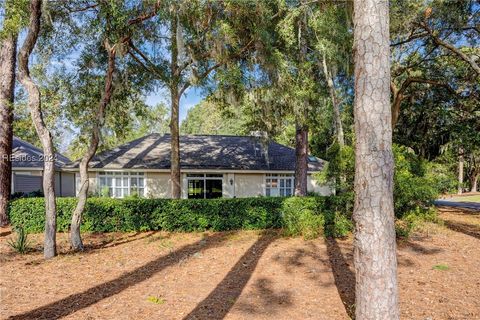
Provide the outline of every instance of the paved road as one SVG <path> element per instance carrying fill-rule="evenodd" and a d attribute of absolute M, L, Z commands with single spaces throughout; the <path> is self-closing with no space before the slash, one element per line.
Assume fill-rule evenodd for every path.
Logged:
<path fill-rule="evenodd" d="M 462 202 L 447 200 L 437 200 L 433 203 L 437 206 L 441 206 L 458 207 L 476 210 L 480 212 L 480 203 L 478 202 Z"/>

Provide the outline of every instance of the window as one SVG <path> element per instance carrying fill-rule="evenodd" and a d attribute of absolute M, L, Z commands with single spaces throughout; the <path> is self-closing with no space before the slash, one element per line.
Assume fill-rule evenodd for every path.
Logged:
<path fill-rule="evenodd" d="M 204 199 L 221 198 L 222 196 L 223 174 L 187 174 L 188 188 L 188 198 L 193 199 Z"/>
<path fill-rule="evenodd" d="M 100 172 L 98 175 L 98 180 L 99 192 L 103 195 L 107 195 L 111 197 L 118 198 L 122 198 L 131 195 L 137 195 L 141 197 L 145 196 L 145 180 L 143 172 Z"/>
<path fill-rule="evenodd" d="M 266 188 L 265 192 L 266 196 L 289 196 L 293 195 L 294 180 L 294 176 L 290 174 L 266 174 Z"/>

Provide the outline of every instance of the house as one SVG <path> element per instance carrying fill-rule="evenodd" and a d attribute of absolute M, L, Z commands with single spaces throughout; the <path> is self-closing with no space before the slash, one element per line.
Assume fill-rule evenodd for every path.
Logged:
<path fill-rule="evenodd" d="M 42 180 L 43 172 L 43 151 L 29 143 L 14 136 L 12 150 L 12 193 L 18 192 L 27 193 L 38 191 L 43 191 L 43 184 Z M 66 157 L 56 152 L 55 159 L 55 194 L 58 196 L 75 196 L 74 173 L 62 171 L 63 166 L 71 161 Z"/>
<path fill-rule="evenodd" d="M 265 147 L 258 138 L 249 136 L 205 135 L 187 135 L 180 137 L 180 150 L 182 198 L 202 198 L 272 196 L 288 196 L 294 193 L 295 149 L 270 141 Z M 89 175 L 90 189 L 93 193 L 104 194 L 120 198 L 134 194 L 152 198 L 171 198 L 170 170 L 171 135 L 151 134 L 110 150 L 99 153 L 91 160 Z M 313 174 L 321 171 L 324 167 L 325 161 L 315 157 L 309 157 L 308 172 L 308 191 L 324 195 L 332 193 L 330 188 L 317 182 Z M 76 190 L 79 191 L 78 161 L 64 166 L 64 170 L 76 173 Z"/>

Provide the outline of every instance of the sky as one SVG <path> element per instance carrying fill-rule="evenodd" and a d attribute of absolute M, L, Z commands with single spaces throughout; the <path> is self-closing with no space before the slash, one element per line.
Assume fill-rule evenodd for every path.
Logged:
<path fill-rule="evenodd" d="M 190 87 L 192 88 L 187 89 L 186 93 L 181 97 L 180 102 L 180 111 L 179 115 L 180 119 L 180 123 L 185 119 L 187 114 L 188 110 L 200 102 L 204 97 L 204 95 L 199 88 Z M 165 90 L 158 90 L 160 91 L 154 92 L 147 96 L 146 101 L 147 105 L 153 106 L 159 103 L 164 103 L 169 108 L 169 103 L 168 92 Z"/>

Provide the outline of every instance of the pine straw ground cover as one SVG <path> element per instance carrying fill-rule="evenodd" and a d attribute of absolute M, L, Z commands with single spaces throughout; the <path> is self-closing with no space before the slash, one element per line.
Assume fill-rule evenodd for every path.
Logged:
<path fill-rule="evenodd" d="M 279 237 L 273 232 L 245 232 L 174 234 L 158 232 L 119 234 L 86 235 L 87 251 L 79 254 L 68 254 L 67 234 L 58 234 L 61 256 L 45 262 L 39 249 L 22 256 L 13 253 L 5 243 L 10 236 L 8 229 L 0 229 L 0 314 L 3 319 L 258 319 L 347 319 L 353 310 L 354 282 L 352 259 L 352 239 L 305 241 L 299 238 L 291 239 Z M 402 319 L 480 319 L 480 215 L 454 209 L 442 209 L 441 217 L 445 220 L 444 226 L 430 226 L 409 240 L 399 242 L 399 273 Z M 38 246 L 41 242 L 41 234 L 30 237 Z"/>

